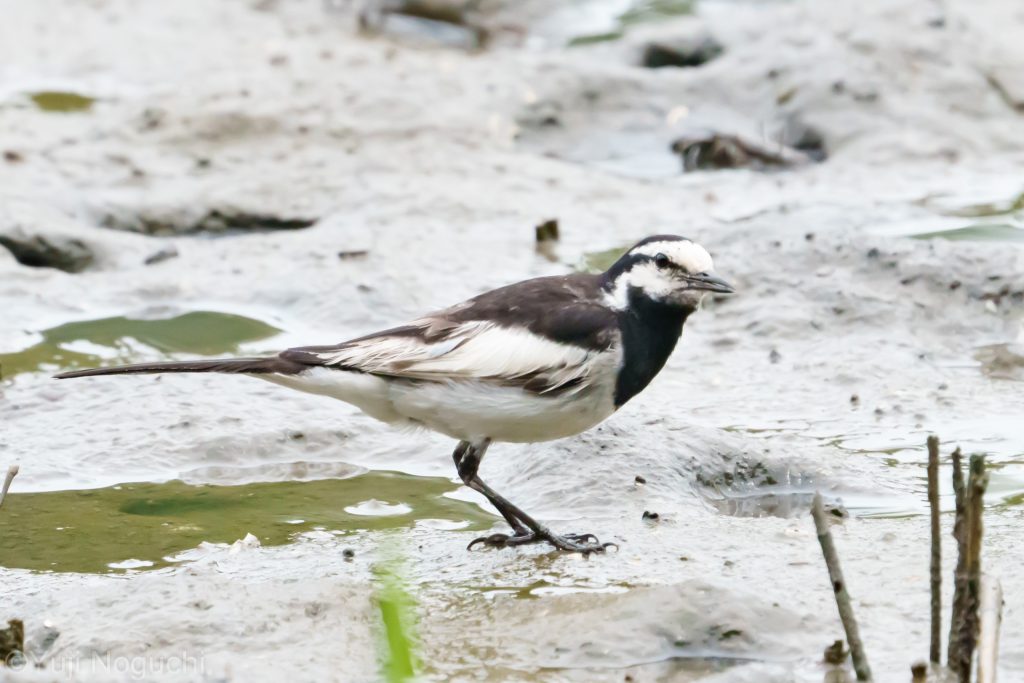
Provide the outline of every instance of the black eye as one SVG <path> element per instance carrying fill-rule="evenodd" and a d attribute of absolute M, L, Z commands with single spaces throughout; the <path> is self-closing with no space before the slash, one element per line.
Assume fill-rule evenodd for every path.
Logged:
<path fill-rule="evenodd" d="M 669 258 L 663 253 L 658 253 L 654 259 L 656 266 L 660 268 L 665 268 L 669 266 L 670 262 Z"/>

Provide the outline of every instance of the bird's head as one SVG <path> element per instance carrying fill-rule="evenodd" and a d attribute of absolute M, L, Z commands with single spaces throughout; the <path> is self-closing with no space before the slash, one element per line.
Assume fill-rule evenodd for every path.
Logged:
<path fill-rule="evenodd" d="M 727 282 L 715 275 L 712 257 L 703 247 L 689 239 L 673 235 L 656 235 L 642 240 L 630 249 L 603 274 L 602 283 L 608 303 L 618 309 L 626 309 L 633 297 L 640 297 L 674 308 L 695 310 L 707 292 L 732 293 L 733 289 Z"/>

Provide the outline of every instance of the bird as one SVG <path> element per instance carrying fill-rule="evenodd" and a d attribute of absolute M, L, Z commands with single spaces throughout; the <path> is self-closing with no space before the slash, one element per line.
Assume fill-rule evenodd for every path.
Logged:
<path fill-rule="evenodd" d="M 599 425 L 650 384 L 673 352 L 686 321 L 708 293 L 731 294 L 735 289 L 715 273 L 712 257 L 704 247 L 685 237 L 660 233 L 637 242 L 603 272 L 539 277 L 498 288 L 401 325 L 332 345 L 294 347 L 268 357 L 167 361 L 69 371 L 54 376 L 59 379 L 139 373 L 223 373 L 248 375 L 308 393 L 340 399 L 373 418 L 398 427 L 423 428 L 458 440 L 452 456 L 461 481 L 492 503 L 511 528 L 511 533 L 495 533 L 475 539 L 468 545 L 498 548 L 545 542 L 559 551 L 591 554 L 617 545 L 602 542 L 592 533 L 557 534 L 491 488 L 479 475 L 480 463 L 493 442 L 534 443 L 569 437 Z"/>

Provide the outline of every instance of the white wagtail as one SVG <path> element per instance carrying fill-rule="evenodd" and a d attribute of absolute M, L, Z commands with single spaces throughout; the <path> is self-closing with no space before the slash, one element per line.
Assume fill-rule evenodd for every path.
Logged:
<path fill-rule="evenodd" d="M 491 441 L 538 442 L 576 435 L 600 423 L 648 385 L 672 353 L 688 316 L 696 310 L 706 292 L 731 293 L 733 287 L 714 275 L 712 258 L 703 247 L 686 238 L 661 234 L 640 241 L 603 273 L 535 278 L 497 289 L 400 326 L 334 345 L 291 348 L 273 357 L 151 363 L 65 372 L 57 378 L 137 373 L 206 372 L 248 374 L 301 391 L 333 397 L 354 405 L 372 417 L 394 425 L 426 428 L 460 440 L 453 455 L 459 476 L 466 485 L 485 496 L 512 527 L 513 534 L 495 534 L 472 541 L 498 547 L 546 541 L 561 550 L 588 553 L 607 548 L 592 534 L 557 535 L 483 483 L 477 469 Z"/>

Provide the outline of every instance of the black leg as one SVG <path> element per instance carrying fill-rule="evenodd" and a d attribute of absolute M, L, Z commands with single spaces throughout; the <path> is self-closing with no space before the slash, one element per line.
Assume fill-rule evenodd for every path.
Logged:
<path fill-rule="evenodd" d="M 498 533 L 476 539 L 470 543 L 469 549 L 479 543 L 494 547 L 505 547 L 546 541 L 562 551 L 580 552 L 586 555 L 592 552 L 602 552 L 614 543 L 602 543 L 592 534 L 569 534 L 560 536 L 552 532 L 488 486 L 478 475 L 478 466 L 490 443 L 490 439 L 476 445 L 463 441 L 459 443 L 453 455 L 460 477 L 466 485 L 485 496 L 502 515 L 514 530 L 514 535 L 510 535 Z"/>
<path fill-rule="evenodd" d="M 465 484 L 473 488 L 469 482 L 477 477 L 477 471 L 481 460 L 490 444 L 490 439 L 474 446 L 466 441 L 460 441 L 452 455 L 459 475 Z M 494 505 L 513 529 L 516 535 L 526 534 L 530 531 L 519 520 L 514 514 L 509 514 L 506 508 Z"/>

